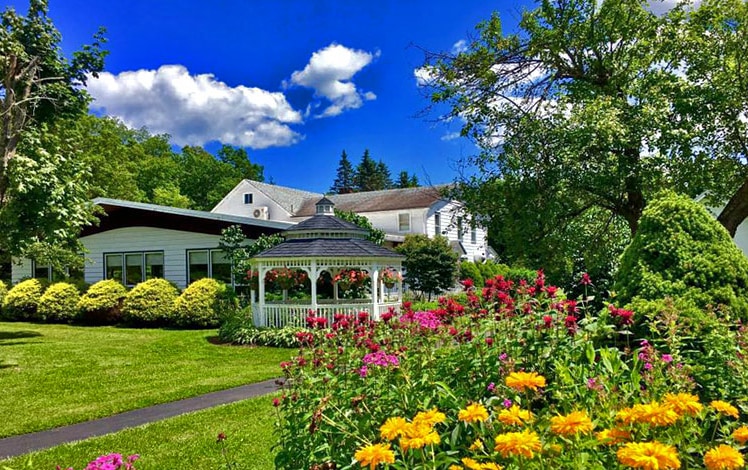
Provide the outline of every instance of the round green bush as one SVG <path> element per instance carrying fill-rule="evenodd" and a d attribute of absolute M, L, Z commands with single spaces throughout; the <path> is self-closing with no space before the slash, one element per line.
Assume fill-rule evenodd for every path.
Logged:
<path fill-rule="evenodd" d="M 126 322 L 139 325 L 162 326 L 174 324 L 174 305 L 179 293 L 178 289 L 168 281 L 164 279 L 157 278 L 148 280 L 137 285 L 128 293 L 124 300 L 123 307 L 123 317 Z"/>
<path fill-rule="evenodd" d="M 123 301 L 127 293 L 127 289 L 121 284 L 114 280 L 103 280 L 92 285 L 88 290 L 80 299 L 78 303 L 78 308 L 80 312 L 80 318 L 84 323 L 97 324 L 117 324 L 121 319 Z"/>
<path fill-rule="evenodd" d="M 80 294 L 76 286 L 72 284 L 64 282 L 60 282 L 52 285 L 48 288 L 41 297 L 38 307 L 38 316 L 46 321 L 53 322 L 71 322 L 78 316 L 78 303 L 80 299 Z"/>
<path fill-rule="evenodd" d="M 44 289 L 42 283 L 37 279 L 29 279 L 19 283 L 10 289 L 4 297 L 2 303 L 3 318 L 11 320 L 32 320 L 37 318 L 37 313 L 38 305 Z"/>
<path fill-rule="evenodd" d="M 189 285 L 174 303 L 176 322 L 178 326 L 191 327 L 214 327 L 218 326 L 223 302 L 227 302 L 227 288 L 225 284 L 210 278 L 204 278 Z"/>
<path fill-rule="evenodd" d="M 475 285 L 475 286 L 482 287 L 484 284 L 484 279 L 476 263 L 467 261 L 463 261 L 460 263 L 459 276 L 459 280 L 472 279 Z"/>
<path fill-rule="evenodd" d="M 687 301 L 700 309 L 724 307 L 739 318 L 748 320 L 748 259 L 735 244 L 725 229 L 705 208 L 688 197 L 667 192 L 649 202 L 640 220 L 638 231 L 622 255 L 620 267 L 615 277 L 614 290 L 617 294 L 619 305 L 639 300 L 654 301 L 670 297 Z"/>
<path fill-rule="evenodd" d="M 8 289 L 7 285 L 2 281 L 0 279 L 0 309 L 2 306 L 3 300 L 6 295 L 7 295 Z"/>

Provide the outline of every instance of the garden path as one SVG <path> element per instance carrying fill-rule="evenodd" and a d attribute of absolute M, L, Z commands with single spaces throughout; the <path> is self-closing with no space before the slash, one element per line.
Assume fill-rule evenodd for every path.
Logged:
<path fill-rule="evenodd" d="M 134 427 L 187 413 L 247 399 L 274 392 L 279 389 L 278 378 L 267 381 L 246 385 L 167 403 L 134 410 L 103 418 L 33 433 L 0 439 L 0 460 L 21 455 L 59 445 L 112 433 L 128 428 Z"/>

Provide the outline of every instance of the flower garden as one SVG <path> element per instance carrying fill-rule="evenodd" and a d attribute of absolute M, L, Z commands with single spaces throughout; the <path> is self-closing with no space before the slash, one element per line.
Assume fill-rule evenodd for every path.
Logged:
<path fill-rule="evenodd" d="M 748 363 L 744 354 L 748 331 L 712 313 L 714 321 L 733 333 L 735 347 L 730 357 L 694 359 L 688 339 L 672 329 L 654 332 L 651 339 L 633 339 L 637 315 L 612 305 L 593 312 L 593 298 L 567 299 L 561 290 L 547 284 L 541 271 L 534 280 L 515 283 L 500 276 L 487 280 L 484 288 L 476 288 L 469 279 L 464 282 L 465 294 L 440 299 L 439 309 L 417 313 L 405 306 L 404 314 L 387 313 L 380 322 L 372 322 L 366 315 L 338 316 L 330 327 L 310 316 L 309 331 L 296 333 L 301 346 L 297 358 L 281 365 L 289 381 L 282 398 L 277 399 L 279 444 L 276 467 L 287 469 L 391 468 L 396 469 L 495 469 L 624 468 L 663 469 L 692 468 L 723 469 L 743 468 L 748 428 L 743 422 L 748 406 L 745 382 Z M 719 377 L 740 377 L 743 388 L 725 387 Z M 584 288 L 594 289 L 588 277 L 583 278 Z M 710 384 L 698 381 L 711 376 Z"/>

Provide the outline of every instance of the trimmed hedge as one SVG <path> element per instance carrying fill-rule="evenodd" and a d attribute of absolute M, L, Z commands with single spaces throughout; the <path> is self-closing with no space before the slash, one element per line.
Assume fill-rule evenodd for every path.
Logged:
<path fill-rule="evenodd" d="M 78 314 L 78 303 L 80 299 L 80 294 L 77 287 L 72 284 L 64 282 L 60 282 L 52 285 L 48 288 L 41 297 L 38 307 L 38 315 L 42 320 L 50 322 L 71 322 L 77 318 Z"/>
<path fill-rule="evenodd" d="M 2 314 L 5 319 L 21 321 L 37 319 L 37 311 L 40 299 L 44 290 L 43 284 L 37 279 L 29 279 L 19 283 L 9 290 L 2 300 Z"/>
<path fill-rule="evenodd" d="M 689 198 L 671 192 L 667 192 L 650 202 L 642 215 L 637 233 L 622 255 L 620 268 L 616 274 L 614 287 L 620 303 L 635 303 L 641 311 L 647 309 L 645 301 L 656 302 L 669 297 L 702 310 L 723 305 L 733 314 L 744 320 L 748 318 L 748 259 L 735 244 L 723 226 L 703 207 Z"/>
<path fill-rule="evenodd" d="M 7 285 L 2 281 L 0 279 L 0 308 L 1 308 L 4 298 L 7 295 L 8 289 Z"/>
<path fill-rule="evenodd" d="M 230 301 L 226 285 L 213 279 L 205 278 L 190 284 L 174 302 L 176 325 L 186 327 L 218 327 L 221 313 Z"/>
<path fill-rule="evenodd" d="M 468 261 L 463 261 L 460 263 L 459 274 L 459 280 L 471 279 L 474 283 L 475 286 L 482 287 L 484 284 L 484 280 L 483 276 L 476 263 Z"/>
<path fill-rule="evenodd" d="M 126 322 L 139 325 L 158 326 L 171 325 L 174 321 L 174 304 L 179 294 L 179 289 L 165 279 L 156 278 L 148 280 L 137 285 L 128 293 L 123 302 L 123 318 Z"/>
<path fill-rule="evenodd" d="M 77 305 L 80 312 L 80 318 L 84 323 L 97 324 L 116 324 L 121 320 L 122 314 L 122 307 L 123 301 L 127 293 L 126 287 L 114 280 L 105 280 L 94 283 L 81 298 Z"/>

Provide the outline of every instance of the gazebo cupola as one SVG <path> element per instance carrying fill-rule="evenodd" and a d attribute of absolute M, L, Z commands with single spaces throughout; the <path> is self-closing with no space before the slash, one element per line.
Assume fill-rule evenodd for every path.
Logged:
<path fill-rule="evenodd" d="M 325 197 L 316 203 L 316 215 L 290 228 L 283 233 L 285 241 L 256 255 L 251 261 L 253 268 L 257 270 L 259 297 L 252 307 L 256 325 L 265 326 L 281 326 L 285 324 L 303 324 L 304 320 L 311 312 L 318 316 L 327 316 L 331 322 L 334 313 L 355 313 L 366 311 L 377 320 L 381 311 L 390 307 L 400 308 L 402 285 L 401 277 L 403 256 L 368 240 L 368 230 L 335 216 L 333 202 Z M 265 275 L 271 271 L 284 268 L 305 271 L 311 281 L 311 297 L 307 303 L 299 301 L 275 303 L 265 301 Z M 371 287 L 365 299 L 339 299 L 337 275 L 352 271 L 367 272 L 371 282 Z M 327 272 L 333 280 L 333 299 L 318 299 L 317 282 L 323 272 Z M 385 302 L 385 282 L 391 289 L 396 282 L 397 289 L 394 301 Z M 392 273 L 398 281 L 393 282 Z M 385 279 L 382 274 L 390 276 Z"/>

